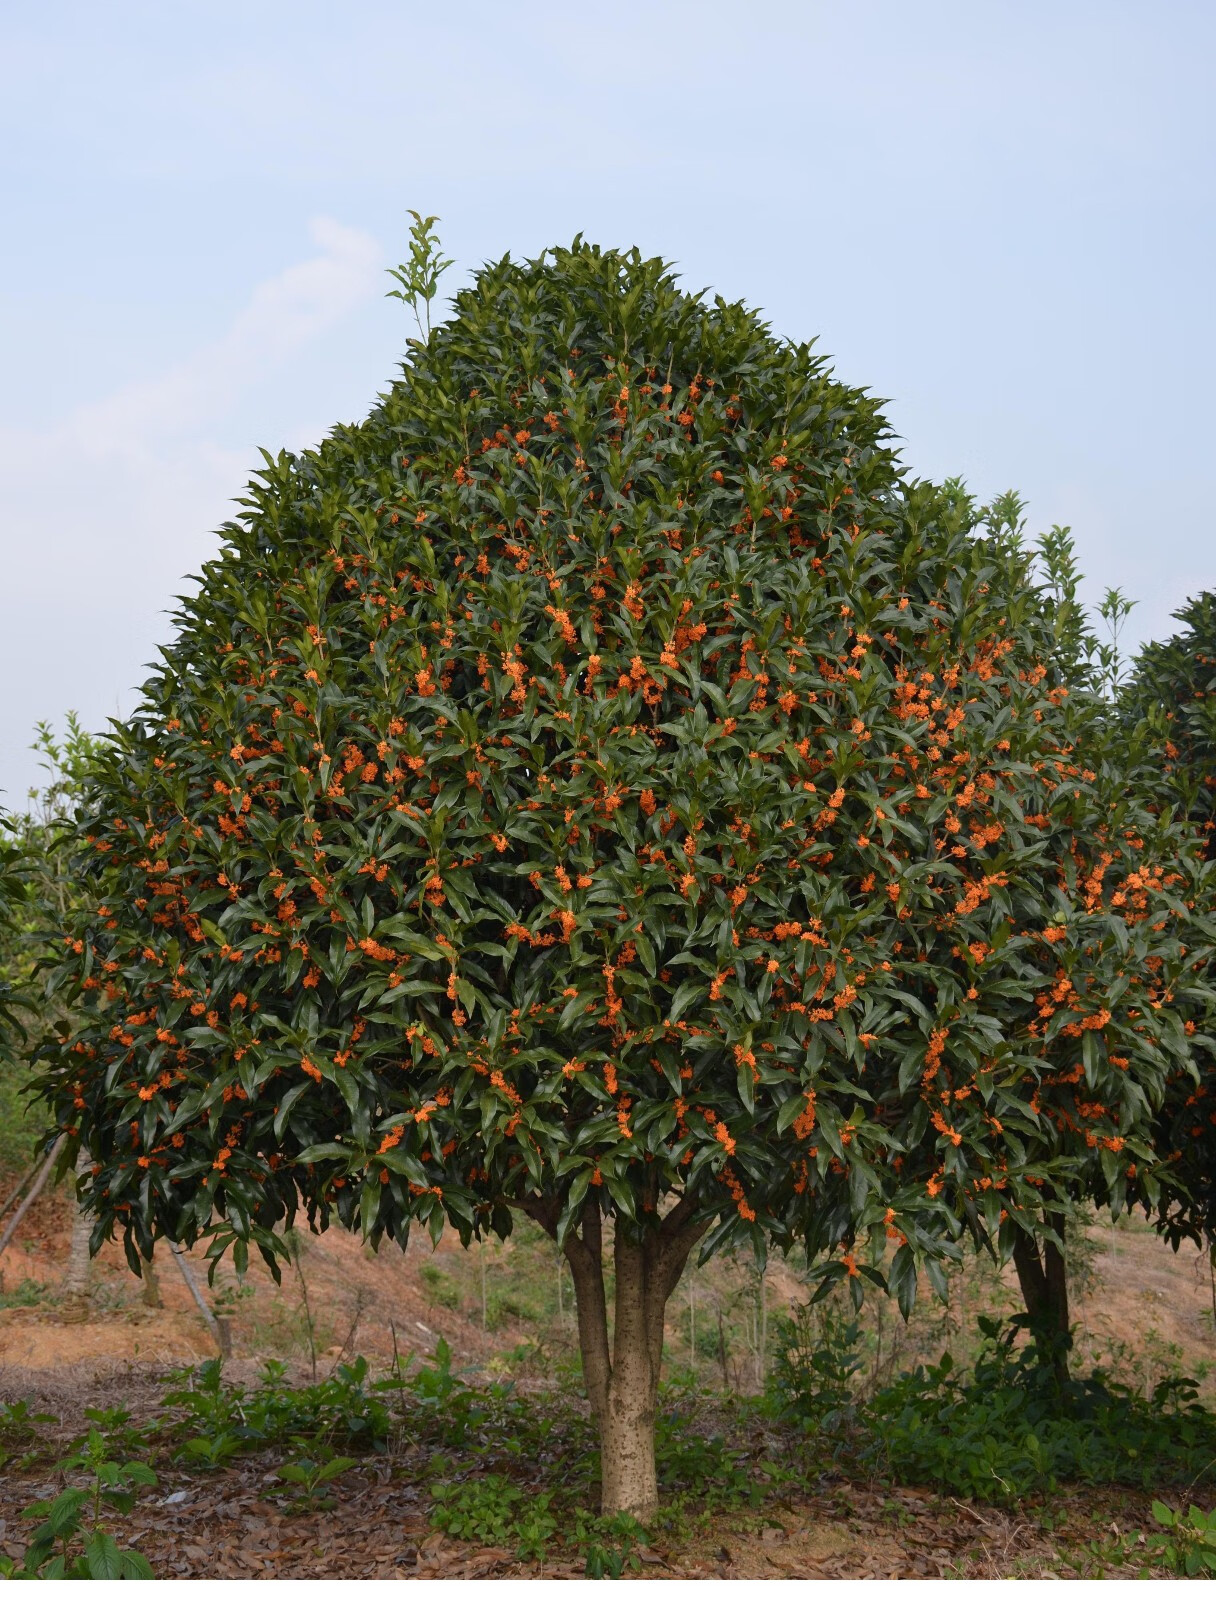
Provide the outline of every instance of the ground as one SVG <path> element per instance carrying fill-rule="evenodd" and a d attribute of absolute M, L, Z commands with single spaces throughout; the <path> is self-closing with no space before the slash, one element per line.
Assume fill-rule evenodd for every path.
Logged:
<path fill-rule="evenodd" d="M 569 1398 L 575 1387 L 571 1292 L 550 1243 L 535 1233 L 466 1254 L 455 1241 L 373 1254 L 347 1235 L 301 1239 L 297 1262 L 277 1288 L 259 1268 L 242 1287 L 224 1266 L 211 1289 L 197 1252 L 189 1270 L 230 1331 L 229 1378 L 252 1386 L 268 1357 L 286 1360 L 291 1378 L 307 1383 L 360 1353 L 380 1373 L 398 1352 L 406 1362 L 428 1359 L 442 1338 L 469 1377 L 508 1376 L 540 1402 L 555 1382 Z M 689 1509 L 640 1553 L 636 1576 L 1030 1576 L 1105 1571 L 1114 1545 L 1152 1529 L 1148 1493 L 1072 1489 L 1009 1511 L 827 1471 L 806 1492 L 767 1495 L 759 1506 Z M 336 1509 L 297 1510 L 283 1496 L 274 1474 L 282 1455 L 246 1455 L 210 1473 L 183 1470 L 163 1448 L 154 1460 L 160 1481 L 121 1522 L 123 1541 L 144 1552 L 158 1576 L 417 1576 L 582 1575 L 582 1560 L 523 1564 L 512 1549 L 479 1546 L 436 1532 L 430 1520 L 431 1445 L 405 1435 L 383 1455 L 363 1458 L 332 1486 Z M 90 1318 L 70 1323 L 57 1296 L 66 1246 L 64 1203 L 51 1196 L 0 1261 L 0 1400 L 21 1400 L 56 1417 L 40 1464 L 10 1465 L 0 1489 L 0 1547 L 16 1554 L 26 1539 L 20 1508 L 62 1487 L 46 1467 L 87 1426 L 86 1407 L 124 1405 L 137 1423 L 157 1413 L 166 1373 L 215 1355 L 215 1344 L 170 1256 L 158 1261 L 159 1307 L 146 1304 L 119 1251 L 107 1248 L 95 1265 Z M 1076 1251 L 1080 1360 L 1097 1361 L 1147 1394 L 1160 1377 L 1183 1372 L 1199 1377 L 1206 1398 L 1213 1393 L 1213 1293 L 1206 1255 L 1170 1252 L 1143 1224 L 1092 1226 Z M 774 1265 L 764 1280 L 742 1262 L 715 1262 L 681 1286 L 671 1304 L 667 1339 L 670 1369 L 723 1396 L 758 1389 L 781 1313 L 808 1293 L 796 1269 Z M 866 1357 L 875 1382 L 946 1347 L 967 1358 L 977 1312 L 1015 1309 L 1012 1284 L 974 1264 L 953 1284 L 947 1309 L 926 1298 L 907 1327 L 876 1303 L 863 1312 Z M 540 1483 L 561 1476 L 561 1458 L 532 1463 Z M 758 1435 L 749 1453 L 760 1470 L 767 1445 Z"/>
<path fill-rule="evenodd" d="M 798 1577 L 921 1578 L 1103 1575 L 1111 1537 L 1151 1529 L 1147 1494 L 1071 1492 L 1009 1512 L 915 1490 L 826 1477 L 814 1496 L 769 1502 L 762 1510 L 693 1515 L 641 1552 L 636 1577 L 794 1578 Z M 301 1513 L 273 1500 L 275 1481 L 271 1459 L 255 1457 L 208 1475 L 159 1467 L 159 1486 L 120 1524 L 123 1543 L 144 1553 L 158 1577 L 582 1577 L 582 1560 L 520 1561 L 510 1549 L 479 1546 L 435 1532 L 428 1521 L 428 1493 L 415 1479 L 427 1465 L 408 1447 L 350 1470 L 335 1488 L 336 1508 Z M 5 1388 L 58 1413 L 63 1447 L 81 1430 L 84 1404 L 113 1403 L 118 1394 L 112 1373 L 106 1381 L 44 1371 L 6 1374 Z M 24 1474 L 0 1484 L 0 1546 L 15 1552 L 25 1541 L 18 1510 L 36 1495 L 56 1493 L 58 1482 Z M 120 1396 L 137 1420 L 153 1414 L 161 1392 L 153 1377 L 125 1369 Z"/>

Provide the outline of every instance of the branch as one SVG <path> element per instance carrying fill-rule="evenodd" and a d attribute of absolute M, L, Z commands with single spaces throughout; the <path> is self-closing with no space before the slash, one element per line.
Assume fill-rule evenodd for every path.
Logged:
<path fill-rule="evenodd" d="M 559 1212 L 556 1203 L 541 1196 L 535 1196 L 519 1201 L 509 1201 L 508 1204 L 515 1206 L 540 1225 L 551 1238 L 556 1239 Z"/>
<path fill-rule="evenodd" d="M 682 1232 L 697 1209 L 700 1202 L 685 1191 L 675 1205 L 661 1220 L 659 1228 L 659 1238 L 665 1242 Z"/>
<path fill-rule="evenodd" d="M 710 1228 L 712 1219 L 705 1219 L 698 1222 L 686 1223 L 678 1234 L 662 1246 L 656 1263 L 658 1282 L 656 1286 L 665 1304 L 679 1281 L 692 1250 Z"/>

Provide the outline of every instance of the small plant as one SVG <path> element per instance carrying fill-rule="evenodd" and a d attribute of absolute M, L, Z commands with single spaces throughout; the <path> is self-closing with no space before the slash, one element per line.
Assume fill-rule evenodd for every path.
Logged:
<path fill-rule="evenodd" d="M 451 1349 L 445 1340 L 439 1339 L 432 1358 L 410 1372 L 414 1358 L 411 1352 L 403 1362 L 395 1353 L 391 1376 L 373 1384 L 373 1390 L 398 1392 L 404 1418 L 407 1394 L 411 1410 L 424 1430 L 433 1430 L 445 1445 L 458 1448 L 479 1431 L 486 1419 L 487 1398 L 501 1396 L 506 1390 L 498 1387 L 484 1393 L 473 1388 L 452 1367 Z"/>
<path fill-rule="evenodd" d="M 165 1394 L 165 1403 L 187 1412 L 177 1429 L 184 1437 L 177 1454 L 184 1463 L 210 1468 L 221 1466 L 240 1452 L 289 1441 L 314 1451 L 336 1437 L 349 1444 L 380 1451 L 386 1447 L 390 1423 L 388 1408 L 367 1388 L 368 1362 L 360 1357 L 316 1384 L 295 1388 L 286 1381 L 287 1368 L 277 1360 L 266 1363 L 259 1386 L 251 1392 L 224 1384 L 222 1360 L 214 1359 L 174 1376 L 186 1384 Z"/>
<path fill-rule="evenodd" d="M 179 1432 L 188 1434 L 178 1450 L 178 1459 L 185 1464 L 212 1469 L 223 1465 L 242 1449 L 250 1436 L 241 1409 L 242 1391 L 226 1388 L 223 1383 L 223 1363 L 214 1358 L 197 1367 L 173 1374 L 170 1381 L 184 1382 L 184 1387 L 171 1389 L 164 1397 L 164 1405 L 181 1408 L 188 1415 L 179 1426 Z"/>
<path fill-rule="evenodd" d="M 594 1516 L 581 1509 L 575 1512 L 573 1531 L 567 1536 L 585 1562 L 585 1575 L 592 1579 L 620 1579 L 626 1570 L 637 1571 L 641 1565 L 639 1549 L 649 1541 L 646 1529 L 632 1517 L 624 1514 L 611 1517 Z"/>
<path fill-rule="evenodd" d="M 0 1443 L 7 1445 L 22 1443 L 35 1438 L 39 1427 L 45 1424 L 54 1424 L 59 1420 L 52 1414 L 44 1412 L 33 1412 L 25 1399 L 0 1403 Z"/>
<path fill-rule="evenodd" d="M 266 1444 L 301 1437 L 307 1441 L 338 1438 L 350 1444 L 379 1451 L 385 1449 L 390 1421 L 387 1407 L 367 1390 L 368 1364 L 361 1356 L 317 1383 L 295 1389 L 285 1381 L 286 1370 L 280 1362 L 267 1362 L 259 1388 L 241 1399 L 245 1422 L 253 1437 Z"/>
<path fill-rule="evenodd" d="M 481 1478 L 437 1485 L 432 1491 L 431 1525 L 455 1538 L 477 1543 L 512 1547 L 520 1560 L 542 1560 L 559 1526 L 551 1509 L 552 1493 L 521 1488 L 502 1475 L 491 1474 Z"/>
<path fill-rule="evenodd" d="M 154 1573 L 140 1552 L 122 1549 L 100 1523 L 103 1505 L 125 1513 L 133 1506 L 139 1486 L 154 1486 L 158 1480 L 150 1468 L 141 1462 L 112 1460 L 105 1435 L 94 1425 L 75 1454 L 57 1465 L 64 1473 L 85 1471 L 93 1478 L 89 1488 L 67 1487 L 52 1501 L 38 1501 L 21 1514 L 30 1519 L 42 1518 L 20 1562 L 0 1554 L 0 1577 L 8 1579 L 151 1579 Z"/>
<path fill-rule="evenodd" d="M 932 1485 L 982 1500 L 1009 1503 L 1067 1480 L 1151 1488 L 1163 1483 L 1194 1483 L 1216 1465 L 1216 1417 L 1198 1403 L 1194 1382 L 1176 1377 L 1157 1384 L 1147 1399 L 1098 1370 L 1085 1379 L 1060 1382 L 1030 1343 L 1019 1347 L 1014 1342 L 1029 1320 L 1019 1315 L 1003 1327 L 991 1318 L 979 1319 L 985 1343 L 971 1373 L 957 1368 L 947 1353 L 939 1363 L 907 1373 L 877 1393 L 859 1414 L 859 1454 L 899 1481 Z"/>
<path fill-rule="evenodd" d="M 0 1403 L 0 1468 L 12 1466 L 20 1470 L 32 1464 L 39 1453 L 40 1440 L 39 1431 L 42 1425 L 55 1423 L 58 1419 L 49 1413 L 31 1411 L 29 1403 L 23 1400 Z"/>
<path fill-rule="evenodd" d="M 1192 1503 L 1187 1512 L 1175 1511 L 1159 1500 L 1154 1500 L 1151 1509 L 1155 1519 L 1167 1532 L 1150 1537 L 1148 1547 L 1170 1571 L 1190 1577 L 1202 1576 L 1209 1577 L 1216 1573 L 1216 1507 L 1206 1512 Z"/>
<path fill-rule="evenodd" d="M 387 292 L 387 297 L 396 298 L 409 305 L 413 311 L 422 341 L 428 341 L 431 333 L 430 305 L 437 291 L 439 277 L 453 262 L 442 256 L 434 226 L 439 219 L 436 215 L 424 218 L 416 211 L 410 210 L 409 214 L 414 220 L 410 230 L 410 259 L 389 273 L 402 287 Z"/>
<path fill-rule="evenodd" d="M 212 1297 L 212 1307 L 217 1316 L 234 1317 L 244 1304 L 252 1298 L 256 1292 L 252 1284 L 233 1283 L 223 1285 L 215 1291 Z"/>
<path fill-rule="evenodd" d="M 709 1505 L 743 1504 L 756 1505 L 762 1496 L 762 1487 L 752 1479 L 742 1451 L 731 1446 L 719 1435 L 705 1436 L 688 1428 L 687 1419 L 676 1411 L 660 1413 L 656 1421 L 655 1452 L 658 1479 L 663 1488 L 686 1494 Z"/>
<path fill-rule="evenodd" d="M 328 1509 L 336 1505 L 333 1496 L 325 1492 L 327 1486 L 357 1463 L 354 1458 L 330 1454 L 315 1459 L 305 1456 L 285 1464 L 278 1470 L 277 1477 L 291 1488 L 289 1496 L 295 1509 Z"/>
<path fill-rule="evenodd" d="M 130 1411 L 122 1406 L 109 1408 L 86 1407 L 84 1414 L 87 1421 L 100 1432 L 111 1452 L 122 1452 L 132 1456 L 146 1449 L 149 1439 L 156 1431 L 155 1427 L 133 1425 Z"/>
<path fill-rule="evenodd" d="M 770 1403 L 780 1417 L 815 1433 L 833 1434 L 854 1416 L 855 1407 L 855 1382 L 862 1360 L 860 1348 L 861 1335 L 859 1322 L 845 1313 L 832 1299 L 799 1306 L 791 1317 L 781 1317 L 776 1324 L 774 1371 L 767 1391 Z"/>
<path fill-rule="evenodd" d="M 507 1319 L 529 1322 L 542 1321 L 543 1310 L 528 1297 L 515 1289 L 495 1289 L 488 1295 L 486 1303 L 486 1326 L 489 1331 L 498 1331 Z"/>

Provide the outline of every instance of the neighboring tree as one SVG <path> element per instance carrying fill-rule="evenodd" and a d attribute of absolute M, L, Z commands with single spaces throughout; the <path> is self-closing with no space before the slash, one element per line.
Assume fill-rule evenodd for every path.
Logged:
<path fill-rule="evenodd" d="M 1150 643 L 1140 652 L 1124 698 L 1127 711 L 1134 717 L 1142 717 L 1155 736 L 1154 745 L 1161 760 L 1162 795 L 1184 812 L 1203 838 L 1208 859 L 1216 859 L 1216 592 L 1204 592 L 1191 600 L 1174 615 L 1185 629 L 1163 643 Z"/>
<path fill-rule="evenodd" d="M 1216 592 L 1197 595 L 1175 614 L 1184 629 L 1167 641 L 1148 644 L 1140 654 L 1123 698 L 1129 736 L 1143 749 L 1160 811 L 1174 811 L 1194 829 L 1200 847 L 1216 874 Z M 1184 1238 L 1207 1247 L 1216 1272 L 1216 1037 L 1216 1005 L 1195 1019 L 1198 1080 L 1181 1072 L 1174 1077 L 1158 1122 L 1158 1149 L 1173 1179 L 1156 1206 L 1159 1230 L 1177 1249 Z"/>
<path fill-rule="evenodd" d="M 0 814 L 0 1071 L 11 1067 L 18 1042 L 25 1034 L 18 1014 L 21 992 L 19 977 L 6 957 L 13 944 L 27 890 L 26 879 L 21 870 L 21 852 L 15 838 L 17 824 L 10 818 Z"/>
<path fill-rule="evenodd" d="M 1043 691 L 1056 707 L 1038 759 L 1026 773 L 1019 797 L 1025 820 L 1038 829 L 1044 845 L 1040 879 L 1029 897 L 1014 896 L 1002 956 L 1017 981 L 1004 987 L 976 980 L 997 1013 L 1007 1046 L 1035 1066 L 1023 1077 L 1020 1119 L 1002 1118 L 1032 1185 L 1033 1205 L 1019 1208 L 991 1191 L 968 1198 L 987 1213 L 976 1243 L 997 1239 L 1002 1258 L 1012 1259 L 1040 1355 L 1062 1383 L 1067 1379 L 1071 1331 L 1064 1240 L 1067 1219 L 1098 1205 L 1117 1215 L 1130 1205 L 1159 1202 L 1163 1169 L 1153 1150 L 1153 1117 L 1171 1081 L 1191 1071 L 1194 1020 L 1212 1000 L 1203 978 L 1216 938 L 1204 869 L 1185 825 L 1153 808 L 1144 754 L 1125 728 L 1112 701 L 1120 670 L 1116 631 L 1129 606 L 1116 592 L 1107 596 L 1101 611 L 1116 629 L 1114 645 L 1101 645 L 1085 623 L 1069 530 L 1055 528 L 1032 551 L 1042 575 L 1037 588 L 1045 635 L 1039 665 Z M 963 526 L 1026 551 L 1022 504 L 1012 493 L 980 511 L 958 484 L 945 486 Z M 948 1055 L 921 1088 L 928 1106 L 958 1127 L 957 1100 L 973 1092 Z M 992 954 L 982 943 L 967 952 L 977 972 L 987 968 Z"/>
<path fill-rule="evenodd" d="M 98 742 L 83 730 L 75 713 L 68 712 L 63 735 L 58 737 L 48 722 L 37 723 L 33 749 L 46 776 L 42 784 L 28 789 L 24 810 L 0 818 L 0 874 L 7 855 L 13 888 L 6 892 L 0 877 L 0 907 L 8 907 L 0 922 L 0 978 L 26 999 L 27 1004 L 41 1011 L 44 1003 L 37 993 L 37 970 L 58 957 L 63 925 L 69 919 L 77 894 L 69 857 L 71 821 L 78 807 Z"/>
<path fill-rule="evenodd" d="M 38 723 L 33 747 L 46 777 L 41 785 L 28 790 L 25 810 L 6 819 L 20 892 L 9 900 L 9 915 L 0 907 L 0 989 L 7 985 L 11 996 L 10 1013 L 21 1043 L 48 1029 L 71 1030 L 71 1016 L 45 989 L 41 974 L 61 960 L 63 929 L 79 900 L 69 864 L 70 820 L 79 801 L 96 743 L 69 711 L 63 735 L 57 735 L 48 723 Z M 28 1050 L 11 1048 L 3 1065 L 2 1099 L 7 1155 L 24 1162 L 43 1129 L 27 1098 L 29 1079 Z M 74 1204 L 68 1261 L 64 1278 L 62 1315 L 69 1320 L 83 1320 L 88 1314 L 89 1245 L 90 1221 Z M 0 884 L 0 903 L 7 899 Z"/>
<path fill-rule="evenodd" d="M 136 1271 L 158 1236 L 275 1261 L 296 1211 L 405 1244 L 412 1225 L 470 1240 L 533 1216 L 563 1248 L 575 1282 L 583 1369 L 602 1444 L 603 1508 L 648 1516 L 656 1503 L 653 1428 L 666 1303 L 693 1250 L 803 1243 L 832 1276 L 890 1287 L 909 1308 L 921 1264 L 939 1279 L 965 1228 L 992 1235 L 1012 1213 L 1041 1229 L 1041 1187 L 1063 1157 L 1027 1162 L 1042 1056 L 1006 1035 L 1005 1014 L 1034 1005 L 1046 979 L 1026 950 L 1054 937 L 1056 863 L 1021 798 L 1067 737 L 1049 677 L 1052 636 L 1026 552 L 1001 530 L 971 528 L 950 492 L 904 480 L 876 402 L 836 381 L 809 346 L 781 343 L 744 307 L 680 294 L 662 263 L 576 244 L 525 265 L 505 260 L 482 271 L 364 424 L 336 430 L 316 452 L 267 459 L 128 726 L 115 728 L 88 789 L 77 868 L 93 908 L 73 929 L 59 993 L 84 1015 L 69 1041 L 46 1043 L 46 1086 L 69 1150 L 89 1150 L 95 1243 L 119 1230 Z M 418 218 L 406 297 L 427 302 L 428 223 Z M 604 1256 L 610 1238 L 615 1271 L 609 1315 Z"/>

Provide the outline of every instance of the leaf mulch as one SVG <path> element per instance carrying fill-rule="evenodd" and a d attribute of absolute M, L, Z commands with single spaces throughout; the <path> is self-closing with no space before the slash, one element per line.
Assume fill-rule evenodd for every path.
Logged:
<path fill-rule="evenodd" d="M 1010 1511 L 944 1497 L 925 1490 L 825 1478 L 816 1494 L 771 1498 L 761 1509 L 689 1514 L 678 1534 L 657 1536 L 629 1578 L 985 1578 L 1131 1575 L 1135 1568 L 1112 1569 L 1107 1547 L 1115 1538 L 1152 1530 L 1148 1495 L 1119 1490 L 1072 1489 Z M 183 1471 L 162 1456 L 154 1462 L 159 1481 L 128 1515 L 107 1520 L 121 1544 L 141 1550 L 159 1578 L 582 1578 L 583 1564 L 564 1555 L 542 1562 L 521 1562 L 510 1549 L 477 1547 L 435 1532 L 430 1526 L 426 1452 L 418 1448 L 365 1459 L 328 1487 L 336 1504 L 326 1510 L 290 1507 L 274 1474 L 282 1455 L 265 1451 L 213 1472 Z M 47 1442 L 61 1454 L 85 1427 L 84 1406 L 124 1404 L 137 1424 L 157 1415 L 161 1389 L 149 1375 L 18 1374 L 11 1368 L 0 1374 L 0 1398 L 19 1396 L 61 1418 Z M 26 1505 L 59 1492 L 64 1482 L 43 1464 L 17 1471 L 11 1463 L 0 1478 L 0 1549 L 19 1558 L 30 1523 L 19 1515 Z M 450 1450 L 445 1453 L 444 1477 L 460 1466 Z"/>

